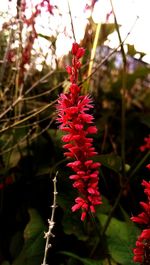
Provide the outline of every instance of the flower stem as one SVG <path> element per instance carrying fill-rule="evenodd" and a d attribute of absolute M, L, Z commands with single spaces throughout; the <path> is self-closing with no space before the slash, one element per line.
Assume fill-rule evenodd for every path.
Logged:
<path fill-rule="evenodd" d="M 129 179 L 131 179 L 143 164 L 150 155 L 150 151 L 148 151 L 145 155 L 140 161 L 137 165 L 129 175 Z"/>

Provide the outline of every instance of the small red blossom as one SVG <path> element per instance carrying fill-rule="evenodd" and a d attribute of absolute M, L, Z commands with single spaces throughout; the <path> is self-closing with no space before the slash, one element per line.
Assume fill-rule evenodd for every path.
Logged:
<path fill-rule="evenodd" d="M 147 150 L 150 150 L 150 135 L 148 135 L 148 136 L 144 138 L 144 140 L 145 144 L 141 146 L 139 147 L 141 148 L 139 148 L 141 152 L 143 152 Z"/>
<path fill-rule="evenodd" d="M 147 163 L 146 168 L 150 170 L 150 164 L 148 164 Z"/>
<path fill-rule="evenodd" d="M 144 186 L 145 187 L 144 192 L 147 196 L 148 197 L 148 201 L 146 202 L 140 202 L 141 207 L 142 205 L 143 211 L 136 217 L 131 217 L 131 220 L 139 224 L 146 225 L 147 229 L 144 229 L 141 233 L 136 242 L 136 248 L 133 249 L 134 257 L 134 259 L 133 257 L 134 262 L 140 262 L 141 265 L 148 264 L 150 264 L 150 223 L 150 183 L 144 180 L 142 182 L 142 186 Z"/>
<path fill-rule="evenodd" d="M 3 190 L 4 188 L 4 183 L 0 183 L 0 190 Z"/>
<path fill-rule="evenodd" d="M 72 54 L 75 55 L 76 55 L 79 48 L 79 44 L 77 43 L 73 43 L 72 46 Z"/>
<path fill-rule="evenodd" d="M 97 1 L 98 0 L 91 0 L 91 3 L 90 4 L 86 4 L 85 8 L 85 12 L 87 10 L 93 10 L 94 6 Z"/>
<path fill-rule="evenodd" d="M 73 170 L 75 174 L 71 175 L 69 179 L 74 180 L 73 187 L 77 189 L 79 193 L 79 197 L 75 198 L 75 204 L 72 208 L 73 212 L 82 209 L 81 220 L 84 221 L 88 212 L 95 213 L 95 206 L 101 204 L 101 198 L 100 193 L 98 189 L 98 179 L 100 163 L 92 161 L 92 157 L 97 154 L 92 144 L 93 140 L 89 135 L 97 133 L 97 129 L 95 125 L 93 125 L 93 116 L 86 112 L 93 108 L 92 101 L 89 95 L 84 96 L 80 94 L 80 88 L 77 83 L 78 79 L 78 72 L 81 65 L 79 59 L 85 54 L 85 49 L 81 47 L 77 43 L 73 43 L 72 48 L 72 53 L 73 57 L 72 62 L 72 66 L 67 66 L 66 69 L 70 77 L 71 84 L 69 89 L 69 93 L 61 94 L 58 100 L 57 108 L 58 112 L 58 116 L 57 120 L 60 124 L 60 129 L 66 133 L 62 138 L 62 141 L 65 143 L 63 147 L 68 150 L 63 154 L 68 158 L 75 160 L 66 165 Z"/>
<path fill-rule="evenodd" d="M 83 48 L 79 48 L 76 54 L 76 58 L 78 59 L 82 57 L 84 55 L 85 51 L 85 49 Z M 81 65 L 80 62 L 77 62 L 77 68 L 80 68 Z"/>
<path fill-rule="evenodd" d="M 3 179 L 2 180 L 0 183 L 0 190 L 3 190 L 5 187 L 14 183 L 14 179 L 13 176 L 8 176 Z"/>

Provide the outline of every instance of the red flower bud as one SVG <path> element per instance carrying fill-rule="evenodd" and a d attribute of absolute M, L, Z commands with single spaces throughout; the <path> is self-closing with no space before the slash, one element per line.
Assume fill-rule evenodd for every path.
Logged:
<path fill-rule="evenodd" d="M 79 48 L 76 54 L 77 59 L 81 58 L 84 54 L 85 53 L 85 49 L 81 47 L 82 48 Z"/>
<path fill-rule="evenodd" d="M 76 84 L 72 84 L 70 87 L 70 92 L 73 94 L 81 92 L 80 91 L 80 87 Z"/>
<path fill-rule="evenodd" d="M 150 170 L 150 164 L 147 164 L 146 167 L 147 168 Z"/>
<path fill-rule="evenodd" d="M 72 46 L 72 54 L 75 55 L 76 55 L 77 52 L 79 48 L 79 44 L 77 43 L 73 43 Z"/>
<path fill-rule="evenodd" d="M 72 67 L 70 66 L 66 66 L 66 70 L 70 76 L 72 73 Z"/>
<path fill-rule="evenodd" d="M 78 61 L 76 64 L 77 69 L 79 69 L 81 67 L 81 63 Z"/>

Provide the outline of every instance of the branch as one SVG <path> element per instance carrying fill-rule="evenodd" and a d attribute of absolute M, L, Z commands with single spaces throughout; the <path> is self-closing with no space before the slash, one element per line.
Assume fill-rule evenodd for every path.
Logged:
<path fill-rule="evenodd" d="M 54 228 L 55 221 L 54 223 L 54 218 L 55 210 L 57 206 L 56 201 L 57 190 L 56 185 L 57 179 L 56 179 L 58 172 L 56 172 L 56 174 L 53 180 L 54 188 L 54 190 L 53 195 L 54 193 L 53 201 L 53 205 L 51 206 L 52 208 L 51 218 L 49 220 L 48 218 L 49 229 L 48 227 L 48 232 L 46 232 L 44 238 L 46 238 L 46 241 L 45 248 L 43 261 L 41 265 L 49 265 L 46 263 L 47 255 L 49 248 L 51 248 L 52 245 L 50 243 L 50 238 L 56 236 L 52 233 L 52 229 Z"/>

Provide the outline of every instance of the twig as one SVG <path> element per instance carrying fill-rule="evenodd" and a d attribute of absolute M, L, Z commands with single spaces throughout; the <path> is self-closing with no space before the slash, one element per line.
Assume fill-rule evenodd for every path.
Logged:
<path fill-rule="evenodd" d="M 117 20 L 116 15 L 114 9 L 113 2 L 114 1 L 110 0 L 110 3 L 111 5 L 114 18 L 115 25 L 118 36 L 119 41 L 120 45 L 122 58 L 123 62 L 122 75 L 122 102 L 121 119 L 121 149 L 122 167 L 122 175 L 124 178 L 126 174 L 125 167 L 125 159 L 126 161 L 125 154 L 125 145 L 126 123 L 125 125 L 126 121 L 126 98 L 125 100 L 126 92 L 126 77 L 127 71 L 126 64 L 127 66 L 126 55 L 124 49 L 124 45 L 123 45 L 121 37 Z"/>
<path fill-rule="evenodd" d="M 137 15 L 136 19 L 133 24 L 130 30 L 127 34 L 124 39 L 120 44 L 119 42 L 119 45 L 115 48 L 102 60 L 92 72 L 91 74 L 86 77 L 83 81 L 83 82 L 80 83 L 80 85 L 85 82 L 94 75 L 97 70 L 106 62 L 107 62 L 107 61 L 120 47 L 120 46 L 124 44 L 128 37 L 131 33 L 136 23 L 139 18 Z"/>
<path fill-rule="evenodd" d="M 48 108 L 53 105 L 58 101 L 56 100 L 52 102 L 43 107 L 38 109 L 37 111 L 21 120 L 18 121 L 14 123 L 13 124 L 3 128 L 3 129 L 0 130 L 0 133 L 2 133 L 9 129 L 21 124 L 26 121 L 36 116 L 44 111 Z"/>
<path fill-rule="evenodd" d="M 56 178 L 58 174 L 58 172 L 56 172 L 56 174 L 53 180 L 54 188 L 54 190 L 53 195 L 54 193 L 53 200 L 53 205 L 51 206 L 52 208 L 51 218 L 49 220 L 48 218 L 49 229 L 48 227 L 48 232 L 46 232 L 44 238 L 46 238 L 46 241 L 45 248 L 43 261 L 41 265 L 49 265 L 46 262 L 47 258 L 47 254 L 50 247 L 51 248 L 52 245 L 50 243 L 50 238 L 56 236 L 52 233 L 52 229 L 54 228 L 55 221 L 54 223 L 54 218 L 55 210 L 57 206 L 56 201 L 57 189 L 56 184 L 57 180 Z"/>
<path fill-rule="evenodd" d="M 2 118 L 10 111 L 22 100 L 22 96 L 19 96 L 6 110 L 2 113 L 0 115 L 0 120 Z"/>
<path fill-rule="evenodd" d="M 8 53 L 10 49 L 11 43 L 12 41 L 13 31 L 11 28 L 10 33 L 7 46 L 6 49 L 2 63 L 2 65 L 0 73 L 0 88 L 2 85 L 3 79 L 7 64 L 7 59 Z"/>
<path fill-rule="evenodd" d="M 70 7 L 69 0 L 68 3 L 68 8 L 70 17 L 72 30 L 74 41 L 76 42 L 75 32 L 74 29 L 73 20 Z"/>
<path fill-rule="evenodd" d="M 126 186 L 130 179 L 130 176 L 127 180 L 125 177 L 126 177 L 125 164 L 125 113 L 126 109 L 125 102 L 126 82 L 126 56 L 124 50 L 123 44 L 125 40 L 127 37 L 122 41 L 116 17 L 113 6 L 112 0 L 110 0 L 114 17 L 116 29 L 118 35 L 119 41 L 119 47 L 121 47 L 121 52 L 123 60 L 123 71 L 122 88 L 123 92 L 122 93 L 122 115 L 121 113 L 122 121 L 121 129 L 122 131 L 122 145 L 121 149 L 122 165 L 122 175 L 120 175 L 120 180 L 122 180 L 121 184 L 121 188 L 114 204 L 111 210 L 112 211 L 110 211 L 102 232 L 102 236 L 104 236 L 109 225 L 111 221 L 113 214 L 119 203 L 123 192 Z M 135 22 L 131 29 L 133 29 L 133 27 L 135 24 L 138 18 L 139 17 L 137 17 Z M 132 32 L 130 31 L 127 36 Z M 137 171 L 133 172 L 133 174 Z"/>
<path fill-rule="evenodd" d="M 31 92 L 32 89 L 36 87 L 36 86 L 44 81 L 46 80 L 44 79 L 46 79 L 50 76 L 56 71 L 53 70 L 49 72 L 41 78 L 34 83 L 25 93 L 26 96 L 29 92 Z"/>
<path fill-rule="evenodd" d="M 24 96 L 23 95 L 19 95 L 19 96 L 6 110 L 0 114 L 0 119 L 1 119 L 10 111 L 21 101 L 24 100 Z M 48 73 L 39 80 L 34 83 L 24 94 L 25 95 L 26 95 L 34 88 L 40 83 L 44 81 L 44 80 L 52 74 L 55 72 L 53 71 L 51 71 Z"/>

